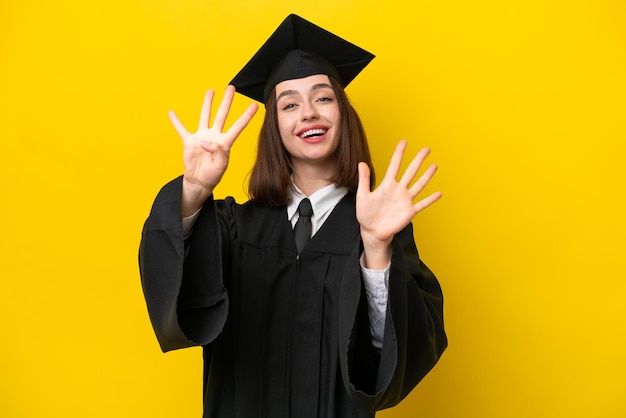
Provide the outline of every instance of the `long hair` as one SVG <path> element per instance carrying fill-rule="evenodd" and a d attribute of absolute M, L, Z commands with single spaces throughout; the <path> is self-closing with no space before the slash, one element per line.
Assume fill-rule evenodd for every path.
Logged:
<path fill-rule="evenodd" d="M 259 136 L 256 160 L 251 172 L 248 190 L 250 199 L 260 206 L 275 207 L 289 204 L 289 190 L 292 186 L 291 174 L 293 170 L 290 157 L 282 142 L 279 131 L 275 93 L 274 88 L 267 99 L 265 118 Z M 336 166 L 334 175 L 331 181 L 339 187 L 346 187 L 352 191 L 356 190 L 358 183 L 358 175 L 357 166 L 359 162 L 366 162 L 371 169 L 370 188 L 375 184 L 375 176 L 365 132 L 359 117 L 357 113 L 350 103 L 342 86 L 333 78 L 329 77 L 333 89 L 338 101 L 340 120 L 338 144 L 334 154 Z"/>

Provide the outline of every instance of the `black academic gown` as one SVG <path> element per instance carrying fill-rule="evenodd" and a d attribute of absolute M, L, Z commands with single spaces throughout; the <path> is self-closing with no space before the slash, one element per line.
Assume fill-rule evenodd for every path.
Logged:
<path fill-rule="evenodd" d="M 163 351 L 197 345 L 204 347 L 204 417 L 235 418 L 328 418 L 373 417 L 375 411 L 395 405 L 404 398 L 435 364 L 447 345 L 443 326 L 441 289 L 435 277 L 419 259 L 410 225 L 394 238 L 389 283 L 389 296 L 383 346 L 380 351 L 372 347 L 366 301 L 359 264 L 361 250 L 359 228 L 355 215 L 355 199 L 352 193 L 344 196 L 298 258 L 291 226 L 284 208 L 260 208 L 250 201 L 240 206 L 231 198 L 221 201 L 207 200 L 195 224 L 193 233 L 187 242 L 183 241 L 180 205 L 181 181 L 179 177 L 165 186 L 158 195 L 144 228 L 140 251 L 140 267 L 143 287 L 151 320 Z"/>

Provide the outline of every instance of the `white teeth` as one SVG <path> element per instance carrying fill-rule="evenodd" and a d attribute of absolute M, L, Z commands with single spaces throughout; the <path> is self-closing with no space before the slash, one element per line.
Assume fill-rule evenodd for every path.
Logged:
<path fill-rule="evenodd" d="M 322 135 L 327 131 L 324 129 L 313 129 L 306 131 L 299 136 L 306 138 L 316 135 Z"/>

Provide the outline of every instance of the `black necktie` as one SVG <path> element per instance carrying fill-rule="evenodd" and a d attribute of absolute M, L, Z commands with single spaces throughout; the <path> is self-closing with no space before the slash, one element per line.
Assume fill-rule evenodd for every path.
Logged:
<path fill-rule="evenodd" d="M 298 206 L 299 218 L 294 228 L 294 233 L 298 254 L 300 254 L 303 248 L 304 248 L 311 237 L 311 233 L 312 229 L 311 224 L 311 217 L 313 213 L 311 204 L 308 198 L 304 198 Z"/>

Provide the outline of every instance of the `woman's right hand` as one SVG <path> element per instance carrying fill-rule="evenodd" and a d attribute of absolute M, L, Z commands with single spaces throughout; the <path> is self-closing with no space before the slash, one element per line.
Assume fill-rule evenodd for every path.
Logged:
<path fill-rule="evenodd" d="M 169 112 L 170 120 L 183 141 L 184 148 L 183 155 L 184 168 L 183 183 L 183 189 L 181 199 L 182 217 L 189 216 L 196 212 L 213 192 L 226 170 L 228 165 L 230 150 L 234 142 L 253 117 L 259 106 L 255 103 L 250 104 L 247 109 L 226 132 L 222 132 L 228 115 L 235 92 L 235 88 L 229 84 L 216 114 L 212 126 L 210 126 L 211 111 L 214 94 L 214 90 L 208 90 L 205 96 L 201 112 L 198 130 L 194 133 L 190 133 L 179 120 L 173 111 Z"/>

